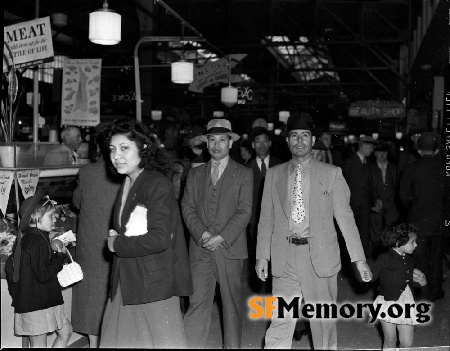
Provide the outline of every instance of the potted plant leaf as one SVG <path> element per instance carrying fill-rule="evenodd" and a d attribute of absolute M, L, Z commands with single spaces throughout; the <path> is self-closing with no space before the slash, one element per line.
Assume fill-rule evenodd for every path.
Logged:
<path fill-rule="evenodd" d="M 19 86 L 12 52 L 8 44 L 4 41 L 4 48 L 6 48 L 6 55 L 4 49 L 3 54 L 4 68 L 6 65 L 6 71 L 3 72 L 2 81 L 1 115 L 0 124 L 0 159 L 2 167 L 15 167 L 16 153 L 17 151 L 13 143 L 17 110 L 22 92 L 18 95 Z"/>

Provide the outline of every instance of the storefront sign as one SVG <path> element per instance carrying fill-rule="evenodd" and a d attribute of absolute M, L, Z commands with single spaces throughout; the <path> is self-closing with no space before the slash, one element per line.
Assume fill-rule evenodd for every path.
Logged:
<path fill-rule="evenodd" d="M 100 93 L 101 71 L 102 59 L 66 59 L 63 70 L 63 77 L 61 113 L 62 114 L 61 125 L 91 126 L 95 126 L 100 123 Z"/>
<path fill-rule="evenodd" d="M 405 117 L 405 109 L 404 105 L 395 101 L 385 101 L 370 100 L 366 101 L 358 101 L 350 105 L 348 113 L 349 117 L 362 117 L 370 119 L 395 118 L 401 118 Z"/>
<path fill-rule="evenodd" d="M 238 89 L 238 104 L 246 104 L 247 102 L 251 102 L 253 99 L 253 90 L 249 87 L 241 87 L 239 88 Z"/>
<path fill-rule="evenodd" d="M 51 27 L 49 17 L 41 18 L 4 27 L 4 42 L 8 44 L 12 52 L 14 61 L 16 68 L 21 68 L 35 66 L 47 62 L 52 62 L 54 59 L 54 54 Z M 3 72 L 7 70 L 5 59 L 3 62 Z"/>
<path fill-rule="evenodd" d="M 17 171 L 16 173 L 19 184 L 22 190 L 22 193 L 25 199 L 35 194 L 36 189 L 40 174 L 40 170 L 36 169 L 32 169 L 34 170 L 25 170 Z"/>
<path fill-rule="evenodd" d="M 9 196 L 13 179 L 14 177 L 14 171 L 9 171 L 1 170 L 0 173 L 0 209 L 4 215 L 5 217 L 6 215 L 6 209 L 8 204 Z"/>

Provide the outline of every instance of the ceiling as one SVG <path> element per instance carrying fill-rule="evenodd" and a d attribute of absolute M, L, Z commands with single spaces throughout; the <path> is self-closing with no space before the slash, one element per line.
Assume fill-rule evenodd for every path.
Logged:
<path fill-rule="evenodd" d="M 68 25 L 61 28 L 52 27 L 55 53 L 77 58 L 95 57 L 103 59 L 103 66 L 125 66 L 132 76 L 133 50 L 138 40 L 144 36 L 182 36 L 181 18 L 185 20 L 184 36 L 203 36 L 202 47 L 221 57 L 233 54 L 247 54 L 233 69 L 233 74 L 245 74 L 250 77 L 254 95 L 262 98 L 250 106 L 240 106 L 239 109 L 265 113 L 283 109 L 320 111 L 325 114 L 334 111 L 345 111 L 349 103 L 358 100 L 402 100 L 413 96 L 416 101 L 428 95 L 432 85 L 429 78 L 419 79 L 411 88 L 411 76 L 403 69 L 404 61 L 400 55 L 401 45 L 408 45 L 421 7 L 422 1 L 392 0 L 369 1 L 335 0 L 217 0 L 135 0 L 131 1 L 109 0 L 109 7 L 122 15 L 122 41 L 116 46 L 99 46 L 88 41 L 89 13 L 102 6 L 102 0 L 41 0 L 39 4 L 39 18 L 59 12 L 68 14 Z M 185 86 L 178 86 L 170 82 L 170 68 L 147 68 L 157 85 L 152 91 L 153 99 L 175 104 L 193 98 L 207 100 L 217 103 L 221 84 L 208 88 L 201 96 L 189 93 Z M 140 58 L 143 75 L 148 65 L 163 65 L 175 59 L 180 52 L 161 43 L 142 46 Z M 16 0 L 4 2 L 4 25 L 33 19 L 36 15 L 36 2 L 32 0 Z M 442 74 L 448 62 L 448 49 L 436 58 L 437 44 L 431 44 L 419 58 L 425 63 L 433 61 L 431 74 Z M 286 55 L 280 53 L 280 39 L 284 48 Z M 442 40 L 448 43 L 448 33 Z"/>

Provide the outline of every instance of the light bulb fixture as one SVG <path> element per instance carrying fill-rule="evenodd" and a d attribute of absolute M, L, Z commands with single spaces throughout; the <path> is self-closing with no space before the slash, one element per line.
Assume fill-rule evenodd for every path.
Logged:
<path fill-rule="evenodd" d="M 268 123 L 268 129 L 267 127 L 268 131 L 273 131 L 274 129 L 274 123 Z"/>
<path fill-rule="evenodd" d="M 183 46 L 183 50 L 181 54 L 180 60 L 175 62 L 171 63 L 171 82 L 178 84 L 189 84 L 193 82 L 194 78 L 194 67 L 193 63 L 185 61 L 183 56 L 184 48 Z M 181 41 L 183 44 L 184 38 L 184 22 L 181 23 L 182 27 Z"/>
<path fill-rule="evenodd" d="M 281 135 L 282 130 L 277 128 L 277 129 L 274 130 L 274 134 L 278 136 Z"/>
<path fill-rule="evenodd" d="M 57 27 L 61 28 L 66 26 L 67 24 L 67 15 L 64 13 L 53 13 L 52 15 L 51 13 L 52 24 Z"/>
<path fill-rule="evenodd" d="M 279 111 L 279 121 L 286 124 L 287 122 L 288 117 L 289 119 L 290 113 L 289 111 L 288 111 Z"/>
<path fill-rule="evenodd" d="M 379 134 L 377 133 L 372 133 L 372 136 L 375 141 L 378 140 Z"/>
<path fill-rule="evenodd" d="M 401 132 L 396 132 L 396 139 L 398 140 L 402 139 L 403 133 Z"/>
<path fill-rule="evenodd" d="M 171 63 L 171 80 L 173 83 L 180 84 L 188 84 L 193 82 L 194 70 L 194 68 L 193 63 L 184 61 L 185 60 L 181 60 L 176 62 Z"/>
<path fill-rule="evenodd" d="M 109 9 L 107 0 L 105 0 L 103 4 L 103 8 L 97 10 L 89 14 L 89 40 L 95 44 L 106 45 L 115 45 L 121 41 L 121 15 L 117 14 L 114 10 Z"/>
<path fill-rule="evenodd" d="M 221 88 L 221 102 L 226 106 L 230 108 L 235 105 L 238 101 L 238 89 L 234 87 L 232 87 L 230 83 L 229 86 Z"/>
<path fill-rule="evenodd" d="M 222 111 L 213 111 L 213 118 L 220 118 L 224 117 L 224 112 Z"/>
<path fill-rule="evenodd" d="M 151 113 L 151 119 L 154 121 L 160 121 L 162 118 L 162 111 L 160 110 L 152 110 Z"/>
<path fill-rule="evenodd" d="M 228 67 L 228 87 L 225 87 L 221 89 L 221 102 L 226 106 L 230 108 L 235 105 L 238 101 L 238 89 L 234 87 L 231 86 L 230 78 L 231 74 L 231 65 L 230 60 L 229 58 Z"/>

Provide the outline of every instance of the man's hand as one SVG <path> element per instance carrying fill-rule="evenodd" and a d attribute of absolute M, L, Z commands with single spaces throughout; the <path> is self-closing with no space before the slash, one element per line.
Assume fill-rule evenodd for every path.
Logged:
<path fill-rule="evenodd" d="M 372 278 L 372 274 L 370 268 L 366 262 L 367 261 L 356 261 L 356 266 L 360 274 L 361 278 L 364 282 L 369 282 Z"/>
<path fill-rule="evenodd" d="M 115 240 L 117 237 L 117 235 L 113 235 L 115 236 L 109 236 L 107 240 L 108 240 L 107 242 L 108 248 L 111 252 L 115 252 L 113 246 L 113 244 Z"/>
<path fill-rule="evenodd" d="M 266 259 L 257 259 L 255 268 L 257 275 L 259 279 L 265 282 L 268 277 L 269 272 L 268 271 L 268 260 Z"/>
<path fill-rule="evenodd" d="M 224 239 L 219 235 L 210 235 L 206 240 L 202 240 L 202 247 L 203 247 L 211 251 L 213 251 L 219 248 L 220 247 L 224 247 L 223 245 Z"/>
<path fill-rule="evenodd" d="M 375 202 L 374 208 L 373 206 L 371 209 L 372 211 L 378 213 L 380 213 L 382 209 L 383 206 L 382 201 L 381 199 L 377 199 Z"/>
<path fill-rule="evenodd" d="M 415 268 L 413 272 L 413 281 L 418 283 L 422 286 L 425 286 L 427 283 L 425 275 L 419 269 Z"/>

